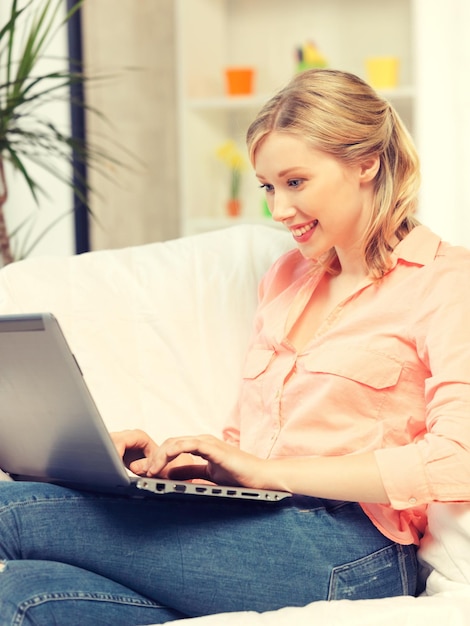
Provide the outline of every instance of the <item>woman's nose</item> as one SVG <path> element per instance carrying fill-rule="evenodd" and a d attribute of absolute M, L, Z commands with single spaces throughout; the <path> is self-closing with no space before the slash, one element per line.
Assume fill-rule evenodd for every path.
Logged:
<path fill-rule="evenodd" d="M 271 211 L 272 217 L 275 221 L 282 222 L 294 216 L 296 211 L 294 207 L 287 197 L 282 194 L 274 194 L 273 198 L 269 204 L 269 207 Z"/>

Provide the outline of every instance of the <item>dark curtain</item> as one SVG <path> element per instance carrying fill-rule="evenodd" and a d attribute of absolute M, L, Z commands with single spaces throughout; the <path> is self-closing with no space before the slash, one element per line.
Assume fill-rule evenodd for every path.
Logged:
<path fill-rule="evenodd" d="M 89 251 L 90 247 L 87 181 L 87 164 L 75 150 L 72 156 L 73 168 L 74 202 L 73 200 L 75 235 L 75 250 L 77 254 Z M 79 82 L 71 85 L 70 91 L 71 115 L 71 136 L 84 143 L 86 139 L 86 126 L 85 111 L 82 105 L 85 97 L 83 82 Z M 81 10 L 77 10 L 68 23 L 68 52 L 70 71 L 83 72 L 82 33 Z M 71 9 L 76 4 L 76 0 L 67 0 L 67 10 Z"/>

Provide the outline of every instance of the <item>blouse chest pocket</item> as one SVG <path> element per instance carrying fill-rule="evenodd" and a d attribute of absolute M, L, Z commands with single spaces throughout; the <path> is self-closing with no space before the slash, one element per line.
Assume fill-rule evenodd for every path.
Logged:
<path fill-rule="evenodd" d="M 266 371 L 275 353 L 274 350 L 262 349 L 253 349 L 247 355 L 244 366 L 242 375 L 244 379 L 255 379 Z"/>
<path fill-rule="evenodd" d="M 341 350 L 333 348 L 315 350 L 301 359 L 306 370 L 312 373 L 330 374 L 354 381 L 378 390 L 395 386 L 398 382 L 403 366 L 399 360 L 391 356 L 359 347 L 350 345 Z"/>

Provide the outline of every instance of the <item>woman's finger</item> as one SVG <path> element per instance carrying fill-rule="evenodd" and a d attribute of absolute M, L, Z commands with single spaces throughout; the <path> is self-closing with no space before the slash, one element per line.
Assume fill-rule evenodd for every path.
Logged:
<path fill-rule="evenodd" d="M 188 453 L 216 463 L 219 456 L 218 445 L 219 440 L 210 435 L 203 435 L 199 436 L 195 436 L 179 438 L 172 438 L 165 441 L 154 453 L 149 460 L 148 473 L 157 474 L 168 464 L 182 454 Z"/>

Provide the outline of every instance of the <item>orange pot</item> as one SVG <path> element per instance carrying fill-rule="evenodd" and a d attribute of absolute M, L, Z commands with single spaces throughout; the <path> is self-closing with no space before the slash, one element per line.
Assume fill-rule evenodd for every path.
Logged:
<path fill-rule="evenodd" d="M 249 67 L 227 67 L 225 70 L 225 77 L 226 93 L 229 95 L 248 95 L 253 93 L 254 73 L 254 69 Z"/>
<path fill-rule="evenodd" d="M 231 217 L 235 217 L 240 215 L 241 211 L 241 204 L 239 199 L 232 199 L 234 198 L 227 200 L 226 208 L 227 214 Z"/>

